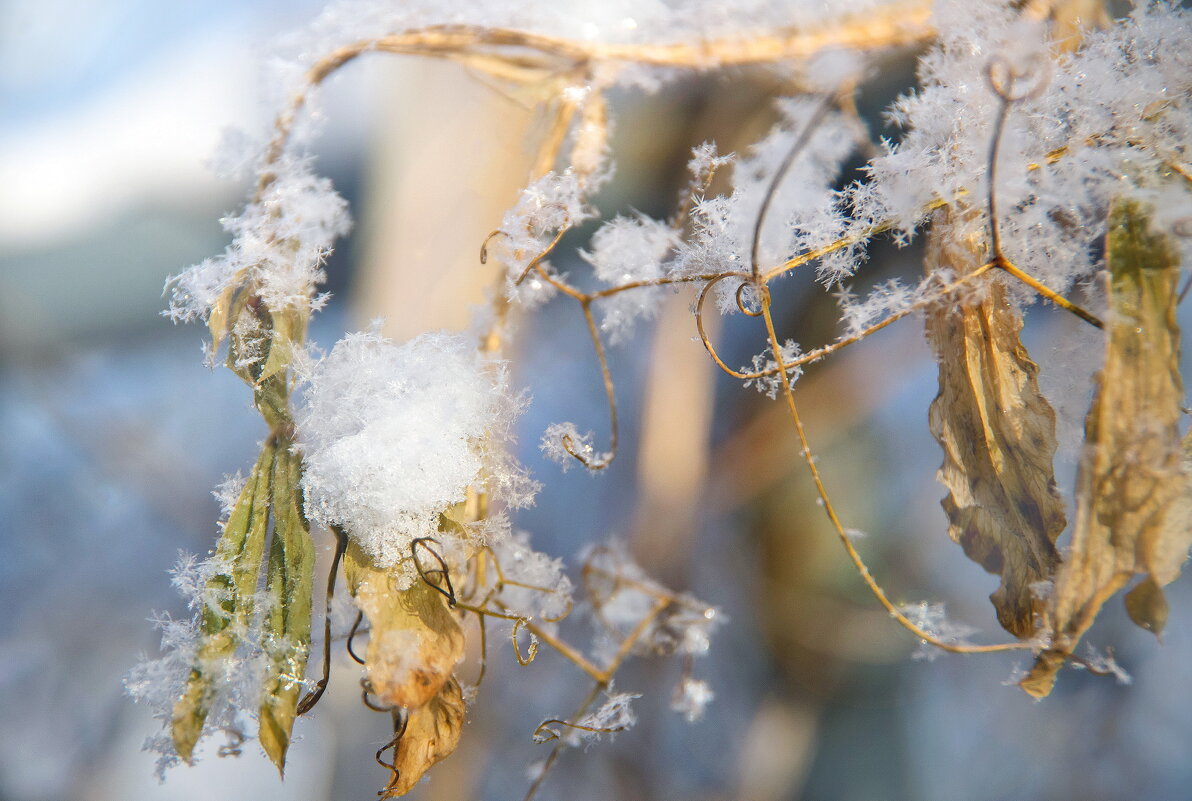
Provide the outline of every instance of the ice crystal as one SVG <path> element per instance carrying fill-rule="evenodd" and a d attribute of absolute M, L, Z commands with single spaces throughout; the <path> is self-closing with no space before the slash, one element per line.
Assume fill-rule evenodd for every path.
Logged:
<path fill-rule="evenodd" d="M 345 201 L 335 193 L 328 179 L 316 176 L 305 159 L 279 163 L 275 176 L 258 198 L 237 215 L 223 219 L 222 224 L 234 239 L 222 255 L 209 259 L 168 280 L 169 307 L 167 314 L 176 321 L 206 320 L 224 292 L 238 285 L 252 285 L 262 302 L 272 311 L 309 307 L 320 302 L 314 288 L 326 277 L 321 267 L 335 240 L 348 232 L 350 224 Z"/>

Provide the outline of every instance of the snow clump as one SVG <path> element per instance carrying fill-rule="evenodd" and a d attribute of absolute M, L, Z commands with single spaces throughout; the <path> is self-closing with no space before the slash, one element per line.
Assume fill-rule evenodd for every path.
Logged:
<path fill-rule="evenodd" d="M 406 561 L 409 583 L 417 577 L 410 556 L 413 539 L 437 536 L 441 512 L 464 500 L 469 487 L 496 493 L 510 506 L 528 505 L 536 487 L 500 446 L 522 404 L 509 393 L 507 376 L 502 364 L 486 360 L 465 337 L 431 332 L 399 345 L 373 332 L 348 335 L 307 371 L 303 405 L 296 415 L 305 468 L 302 484 L 309 518 L 320 525 L 340 525 L 380 566 L 390 567 Z"/>

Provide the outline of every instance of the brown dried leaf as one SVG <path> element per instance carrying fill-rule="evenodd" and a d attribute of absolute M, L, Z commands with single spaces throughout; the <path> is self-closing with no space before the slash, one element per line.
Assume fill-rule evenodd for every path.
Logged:
<path fill-rule="evenodd" d="M 379 567 L 353 542 L 344 554 L 344 574 L 351 592 L 370 624 L 370 637 L 365 659 L 367 673 L 373 692 L 381 704 L 414 709 L 425 705 L 440 692 L 464 654 L 464 637 L 457 620 L 449 610 L 444 596 L 420 579 L 406 589 L 399 589 L 395 572 Z"/>
<path fill-rule="evenodd" d="M 1177 577 L 1192 536 L 1188 524 L 1188 479 L 1182 461 L 1178 429 L 1184 392 L 1178 368 L 1179 330 L 1175 320 L 1177 257 L 1164 236 L 1148 231 L 1148 213 L 1134 201 L 1116 203 L 1110 214 L 1107 253 L 1110 276 L 1110 304 L 1105 363 L 1096 381 L 1096 393 L 1085 424 L 1085 449 L 1077 475 L 1076 515 L 1070 554 L 1058 572 L 1051 610 L 1052 642 L 1020 686 L 1038 698 L 1050 693 L 1057 671 L 1093 622 L 1102 605 L 1140 572 L 1149 575 L 1126 599 L 1134 622 L 1158 633 L 1166 619 L 1166 602 L 1159 587 Z"/>
<path fill-rule="evenodd" d="M 1054 410 L 1040 392 L 1036 376 L 1038 369 L 1020 340 L 1022 315 L 1006 301 L 1004 286 L 990 274 L 976 279 L 985 285 L 976 300 L 936 307 L 927 317 L 927 337 L 939 359 L 939 391 L 929 410 L 929 427 L 946 454 L 937 476 L 950 492 L 942 503 L 949 520 L 949 535 L 962 545 L 967 556 L 1001 578 L 1000 587 L 990 596 L 1002 626 L 1019 638 L 1033 637 L 1037 618 L 1046 604 L 1033 593 L 1030 585 L 1051 579 L 1059 560 L 1054 544 L 1065 525 L 1064 507 L 1055 487 L 1053 460 L 1056 447 Z M 943 219 L 934 225 L 927 262 L 929 270 L 947 268 L 957 274 L 966 274 L 981 266 L 980 256 L 972 248 L 953 239 L 951 226 Z"/>
<path fill-rule="evenodd" d="M 428 704 L 410 711 L 404 732 L 396 745 L 393 766 L 396 773 L 395 782 L 385 789 L 384 797 L 405 795 L 434 764 L 453 753 L 459 743 L 465 717 L 465 707 L 459 682 L 452 678 Z"/>

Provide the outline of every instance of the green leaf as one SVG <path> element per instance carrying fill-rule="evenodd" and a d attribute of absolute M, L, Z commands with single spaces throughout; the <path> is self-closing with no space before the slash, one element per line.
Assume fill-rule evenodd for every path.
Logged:
<path fill-rule="evenodd" d="M 172 715 L 171 732 L 175 748 L 182 760 L 191 761 L 194 747 L 201 736 L 214 690 L 210 676 L 217 671 L 220 662 L 234 655 L 240 633 L 246 630 L 252 615 L 252 600 L 260 573 L 269 518 L 271 486 L 276 450 L 271 440 L 266 443 L 227 521 L 216 549 L 217 562 L 225 568 L 209 579 L 204 594 L 206 603 L 200 615 L 201 634 L 194 664 L 183 695 L 175 704 Z"/>
<path fill-rule="evenodd" d="M 263 647 L 271 658 L 269 673 L 264 683 L 259 716 L 259 738 L 264 749 L 279 771 L 283 773 L 309 653 L 311 637 L 314 549 L 303 510 L 300 490 L 301 458 L 292 448 L 289 438 L 278 437 L 278 456 L 275 463 L 273 487 L 274 529 L 267 570 L 267 593 L 270 605 L 264 620 Z"/>

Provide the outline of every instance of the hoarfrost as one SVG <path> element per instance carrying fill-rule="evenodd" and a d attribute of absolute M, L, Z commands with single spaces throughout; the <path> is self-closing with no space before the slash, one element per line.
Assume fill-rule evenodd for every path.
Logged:
<path fill-rule="evenodd" d="M 685 676 L 676 687 L 672 696 L 671 709 L 683 715 L 688 723 L 693 723 L 703 718 L 708 704 L 714 699 L 715 695 L 708 684 L 704 681 Z"/>
<path fill-rule="evenodd" d="M 334 191 L 328 179 L 314 175 L 307 160 L 288 160 L 278 165 L 276 177 L 264 190 L 261 197 L 247 206 L 240 215 L 224 218 L 221 224 L 234 238 L 223 254 L 206 260 L 167 280 L 166 289 L 170 299 L 166 314 L 178 323 L 207 319 L 226 289 L 250 283 L 268 309 L 274 312 L 322 304 L 314 289 L 325 277 L 322 266 L 336 239 L 351 228 L 345 201 Z"/>
<path fill-rule="evenodd" d="M 656 280 L 664 277 L 663 260 L 679 243 L 678 232 L 668 224 L 640 214 L 631 217 L 619 216 L 600 227 L 593 237 L 591 251 L 581 251 L 580 256 L 593 266 L 597 278 L 611 287 Z M 627 341 L 633 333 L 633 324 L 638 318 L 650 318 L 656 311 L 663 289 L 659 287 L 640 287 L 604 298 L 600 302 L 604 312 L 600 328 L 608 334 L 612 345 Z"/>
<path fill-rule="evenodd" d="M 772 348 L 767 348 L 765 352 L 752 356 L 752 368 L 743 368 L 740 372 L 748 373 L 754 376 L 745 380 L 743 385 L 747 388 L 752 385 L 760 392 L 774 400 L 783 389 L 783 375 L 779 368 L 778 361 L 774 357 Z M 794 341 L 788 340 L 781 346 L 781 355 L 787 381 L 791 388 L 802 374 L 802 367 L 792 365 L 802 354 L 801 348 Z"/>
<path fill-rule="evenodd" d="M 899 611 L 921 630 L 942 642 L 955 645 L 969 645 L 968 637 L 978 631 L 973 626 L 948 620 L 943 603 L 931 603 L 923 601 L 916 603 L 899 606 Z M 934 660 L 941 651 L 924 640 L 914 656 L 918 659 Z"/>
<path fill-rule="evenodd" d="M 563 422 L 549 425 L 545 431 L 541 440 L 540 447 L 546 457 L 560 464 L 566 471 L 577 461 L 576 453 L 589 463 L 600 463 L 605 461 L 611 456 L 607 453 L 597 452 L 594 445 L 594 434 L 590 431 L 581 435 L 573 422 Z"/>

